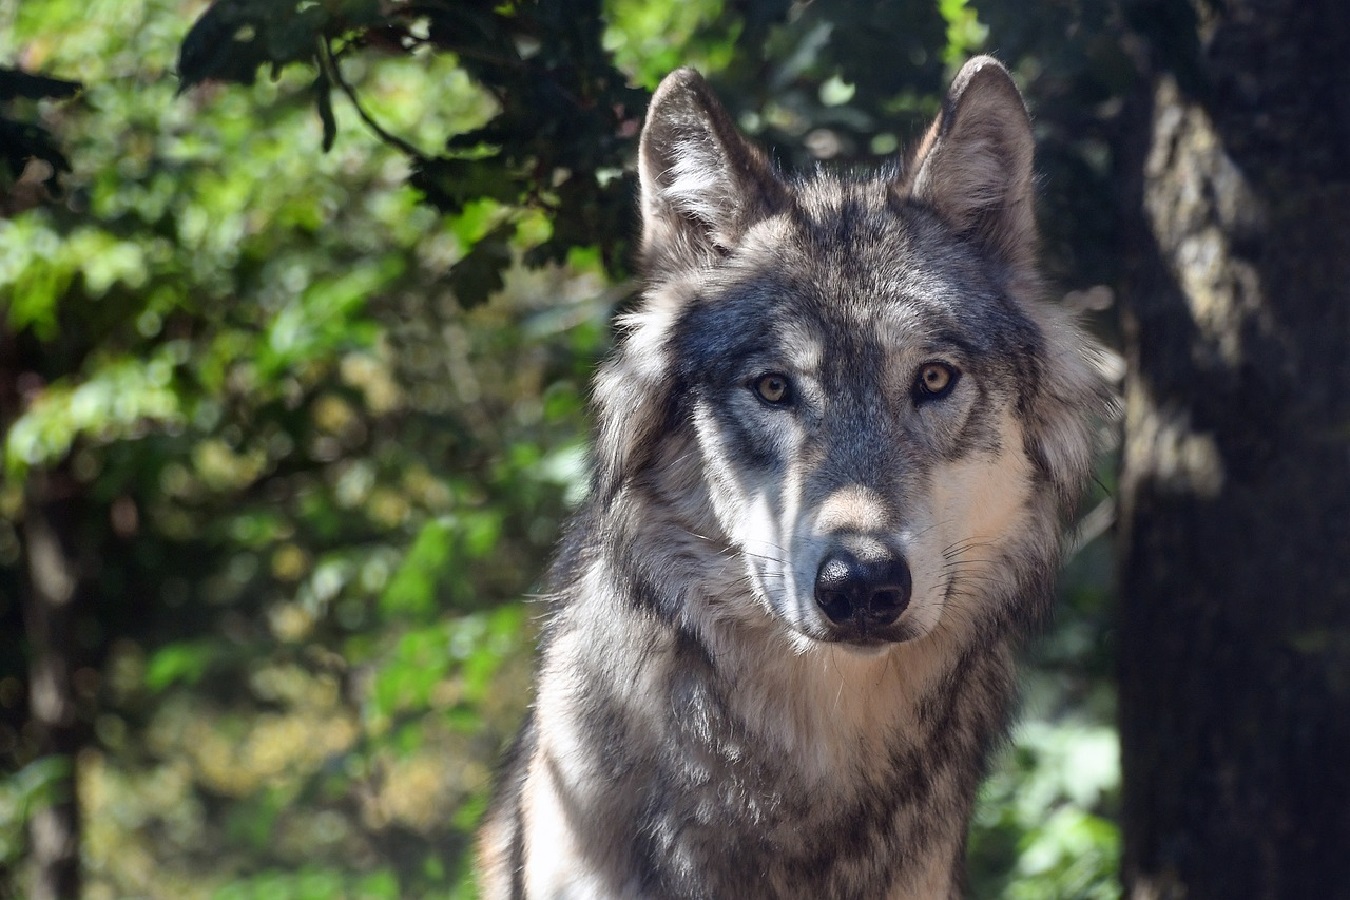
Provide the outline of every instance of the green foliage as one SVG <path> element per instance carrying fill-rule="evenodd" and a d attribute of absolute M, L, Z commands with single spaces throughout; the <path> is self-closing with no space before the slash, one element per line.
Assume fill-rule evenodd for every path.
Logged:
<path fill-rule="evenodd" d="M 33 811 L 69 797 L 68 780 L 70 773 L 70 760 L 58 757 L 47 757 L 32 762 L 0 781 L 0 864 L 9 869 L 20 856 L 25 843 L 24 829 Z"/>
<path fill-rule="evenodd" d="M 157 649 L 147 662 L 143 676 L 143 684 L 146 690 L 157 693 L 178 684 L 195 685 L 205 673 L 217 651 L 216 645 L 208 639 L 168 644 Z"/>
<path fill-rule="evenodd" d="M 0 109 L 36 123 L 15 154 L 44 158 L 63 174 L 64 200 L 14 206 L 0 223 L 0 422 L 4 433 L 0 512 L 0 844 L 0 896 L 24 893 L 25 820 L 69 785 L 69 757 L 47 756 L 27 724 L 23 622 L 25 494 L 34 472 L 69 469 L 85 506 L 77 532 L 93 597 L 81 616 L 80 717 L 90 736 L 75 773 L 84 817 L 87 897 L 469 897 L 467 842 L 486 801 L 491 766 L 527 703 L 536 609 L 519 601 L 537 584 L 564 513 L 586 493 L 584 401 L 592 365 L 608 341 L 608 314 L 632 289 L 623 279 L 633 237 L 631 155 L 647 90 L 672 66 L 691 61 L 711 73 L 745 127 L 771 143 L 786 164 L 888 156 L 932 116 L 947 67 L 1009 31 L 1028 72 L 1050 38 L 1012 29 L 1005 6 L 930 0 L 880 0 L 876 3 L 564 2 L 430 4 L 221 0 L 206 8 L 160 0 L 91 5 L 73 0 L 0 3 L 0 57 L 84 83 L 0 79 Z M 979 896 L 1106 897 L 1115 860 L 1108 645 L 1102 639 L 1109 559 L 1098 543 L 1081 553 L 1069 575 L 1066 621 L 1037 650 L 1031 719 L 987 791 L 971 849 Z M 1068 269 L 1083 255 L 1057 250 Z"/>
<path fill-rule="evenodd" d="M 353 884 L 347 884 L 340 875 L 330 870 L 303 868 L 295 872 L 269 872 L 238 880 L 212 893 L 213 900 L 338 900 L 342 898 L 360 898 L 364 900 L 395 900 L 400 897 L 397 878 L 389 871 L 374 873 Z"/>
<path fill-rule="evenodd" d="M 1074 898 L 1105 900 L 1121 896 L 1116 877 L 1119 864 L 1119 831 L 1108 815 L 1118 804 L 1119 776 L 1118 742 L 1113 727 L 1032 721 L 1021 726 L 1003 764 L 985 785 L 971 837 L 972 872 L 975 896 L 1043 900 Z"/>
<path fill-rule="evenodd" d="M 988 28 L 979 21 L 977 11 L 969 5 L 966 0 L 939 0 L 938 7 L 947 27 L 946 31 L 947 43 L 943 58 L 948 65 L 958 64 L 978 51 L 983 45 L 988 35 Z"/>
<path fill-rule="evenodd" d="M 184 90 L 209 79 L 251 84 L 259 67 L 269 65 L 274 73 L 299 62 L 314 71 L 313 96 L 323 130 L 322 145 L 327 152 L 336 142 L 337 120 L 330 93 L 338 88 L 346 95 L 364 122 L 409 158 L 411 183 L 427 202 L 446 214 L 460 214 L 469 203 L 490 200 L 515 208 L 567 213 L 550 232 L 529 248 L 530 263 L 562 263 L 574 247 L 599 245 L 612 272 L 626 264 L 631 182 L 621 174 L 628 140 L 646 103 L 644 93 L 631 89 L 602 47 L 599 3 L 554 0 L 532 3 L 377 4 L 370 0 L 350 0 L 335 4 L 269 2 L 265 0 L 218 0 L 199 18 L 183 41 L 178 67 Z M 429 151 L 384 129 L 363 106 L 344 71 L 344 61 L 370 47 L 415 54 L 430 51 L 455 55 L 462 71 L 488 90 L 496 104 L 495 114 L 481 126 L 448 134 L 442 152 Z M 465 306 L 478 305 L 502 287 L 502 274 L 512 262 L 516 230 L 508 220 L 479 237 L 447 277 Z"/>
<path fill-rule="evenodd" d="M 723 70 L 731 63 L 736 47 L 735 37 L 740 30 L 738 23 L 718 28 L 723 12 L 723 0 L 693 0 L 681 3 L 654 3 L 643 0 L 609 0 L 605 8 L 607 24 L 603 39 L 605 48 L 614 55 L 616 64 L 648 90 L 654 90 L 662 77 L 680 66 L 692 66 L 705 73 Z"/>
<path fill-rule="evenodd" d="M 172 60 L 187 26 L 168 2 L 95 7 L 60 2 L 12 13 L 20 46 L 41 47 L 46 65 L 89 78 L 79 110 L 62 110 L 57 126 L 73 164 L 68 204 L 43 205 L 1 223 L 0 295 L 6 298 L 0 362 L 26 386 L 21 405 L 3 406 L 5 529 L 23 529 L 22 484 L 31 468 L 71 464 L 89 500 L 86 546 L 99 605 L 86 611 L 90 676 L 104 685 L 87 721 L 97 740 L 78 771 L 87 825 L 87 892 L 94 896 L 448 895 L 463 876 L 467 833 L 488 785 L 488 767 L 525 703 L 530 635 L 521 608 L 501 605 L 526 593 L 548 552 L 569 486 L 537 462 L 577 443 L 584 371 L 605 337 L 593 258 L 522 279 L 493 274 L 506 291 L 494 308 L 466 318 L 445 275 L 485 240 L 501 241 L 506 264 L 549 237 L 536 211 L 469 194 L 457 213 L 437 216 L 406 184 L 407 156 L 359 127 L 321 155 L 320 125 L 309 116 L 313 74 L 296 65 L 240 91 L 178 95 Z M 423 53 L 383 60 L 376 71 L 350 60 L 345 76 L 385 121 L 421 143 L 479 129 L 500 106 L 449 57 Z M 5 870 L 23 856 L 22 821 L 45 794 L 28 791 L 24 774 L 63 760 L 40 756 L 12 702 L 0 718 L 5 790 L 27 799 L 6 808 Z M 17 626 L 18 560 L 10 556 L 0 586 L 0 614 Z M 426 84 L 439 85 L 434 111 L 420 99 Z M 23 677 L 6 658 L 0 679 Z M 531 398 L 552 397 L 548 418 Z"/>

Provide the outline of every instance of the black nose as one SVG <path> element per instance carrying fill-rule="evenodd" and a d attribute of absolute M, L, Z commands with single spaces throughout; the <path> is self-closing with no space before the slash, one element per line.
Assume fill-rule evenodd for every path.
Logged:
<path fill-rule="evenodd" d="M 823 560 L 818 570 L 815 583 L 815 601 L 831 622 L 848 630 L 863 631 L 892 624 L 908 605 L 911 594 L 911 574 L 902 557 L 888 554 L 874 559 L 861 560 L 846 550 L 840 549 L 832 552 Z"/>

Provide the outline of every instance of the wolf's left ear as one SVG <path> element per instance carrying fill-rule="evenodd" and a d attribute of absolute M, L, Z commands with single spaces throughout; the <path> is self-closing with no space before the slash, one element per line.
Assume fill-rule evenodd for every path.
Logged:
<path fill-rule="evenodd" d="M 955 231 L 973 240 L 1015 270 L 1027 271 L 1034 263 L 1036 240 L 1033 181 L 1034 143 L 1029 117 L 1022 97 L 1004 66 L 992 57 L 975 57 L 964 65 L 952 83 L 940 113 L 907 166 L 908 177 L 901 188 L 902 195 L 930 207 Z"/>
<path fill-rule="evenodd" d="M 639 171 L 641 187 L 643 260 L 649 270 L 666 266 L 696 265 L 709 262 L 733 247 L 749 225 L 780 207 L 786 197 L 785 189 L 762 152 L 741 135 L 705 80 L 695 71 L 687 68 L 670 73 L 660 84 L 652 98 L 640 140 Z"/>

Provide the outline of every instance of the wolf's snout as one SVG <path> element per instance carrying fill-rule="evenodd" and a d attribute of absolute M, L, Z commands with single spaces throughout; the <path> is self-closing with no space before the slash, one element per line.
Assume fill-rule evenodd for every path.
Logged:
<path fill-rule="evenodd" d="M 832 552 L 822 561 L 815 579 L 815 597 L 817 604 L 831 622 L 844 634 L 864 635 L 869 631 L 893 624 L 910 602 L 912 581 L 909 569 L 902 556 L 888 554 L 874 559 L 860 559 L 845 549 L 840 549 Z"/>

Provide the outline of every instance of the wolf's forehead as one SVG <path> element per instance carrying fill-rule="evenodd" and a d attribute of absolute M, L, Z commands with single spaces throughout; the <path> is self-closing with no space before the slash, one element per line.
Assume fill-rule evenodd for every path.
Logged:
<path fill-rule="evenodd" d="M 687 309 L 681 326 L 684 365 L 719 372 L 768 355 L 802 372 L 853 364 L 860 368 L 881 369 L 956 346 L 980 356 L 1026 329 L 977 256 L 924 213 L 891 203 L 877 184 L 850 184 L 836 190 L 825 182 L 798 193 L 792 207 L 751 226 L 723 268 L 699 272 L 698 302 Z"/>
<path fill-rule="evenodd" d="M 973 308 L 1004 305 L 990 271 L 973 249 L 942 227 L 930 213 L 894 202 L 882 182 L 841 183 L 822 177 L 798 190 L 793 207 L 748 232 L 745 247 L 746 272 L 779 286 L 786 299 L 823 318 L 854 326 L 865 325 L 891 342 L 902 342 L 921 334 L 950 329 L 955 319 L 965 319 Z"/>
<path fill-rule="evenodd" d="M 901 294 L 898 298 L 885 298 L 870 294 L 856 302 L 841 302 L 836 298 L 823 299 L 816 295 L 794 295 L 788 294 L 775 321 L 771 341 L 785 358 L 801 370 L 817 369 L 823 359 L 853 358 L 905 355 L 922 352 L 937 336 L 951 332 L 950 323 L 940 313 Z"/>
<path fill-rule="evenodd" d="M 978 302 L 979 295 L 988 294 L 988 285 L 978 278 L 952 269 L 951 257 L 960 253 L 932 254 L 908 232 L 899 218 L 887 212 L 887 219 L 864 228 L 855 223 L 839 234 L 829 235 L 830 224 L 781 224 L 757 235 L 759 246 L 749 246 L 741 259 L 739 283 L 731 293 L 747 301 L 741 308 L 752 315 L 768 311 L 777 331 L 796 345 L 813 336 L 818 341 L 833 335 L 844 337 L 867 333 L 889 346 L 899 346 L 952 329 L 955 306 L 963 300 Z"/>
<path fill-rule="evenodd" d="M 874 307 L 874 311 L 915 306 L 962 288 L 984 287 L 978 265 L 969 250 L 938 227 L 931 215 L 896 202 L 882 182 L 843 183 L 823 176 L 799 186 L 789 207 L 749 228 L 737 255 L 748 269 L 758 268 L 792 283 L 797 289 L 831 303 Z"/>
<path fill-rule="evenodd" d="M 806 373 L 839 368 L 873 370 L 887 368 L 887 361 L 925 354 L 941 336 L 952 332 L 951 323 L 941 312 L 917 303 L 871 296 L 864 302 L 842 302 L 814 286 L 792 281 L 780 272 L 741 283 L 726 294 L 715 295 L 694 310 L 682 325 L 684 355 L 713 370 L 733 369 L 748 361 L 784 366 L 791 370 Z"/>

